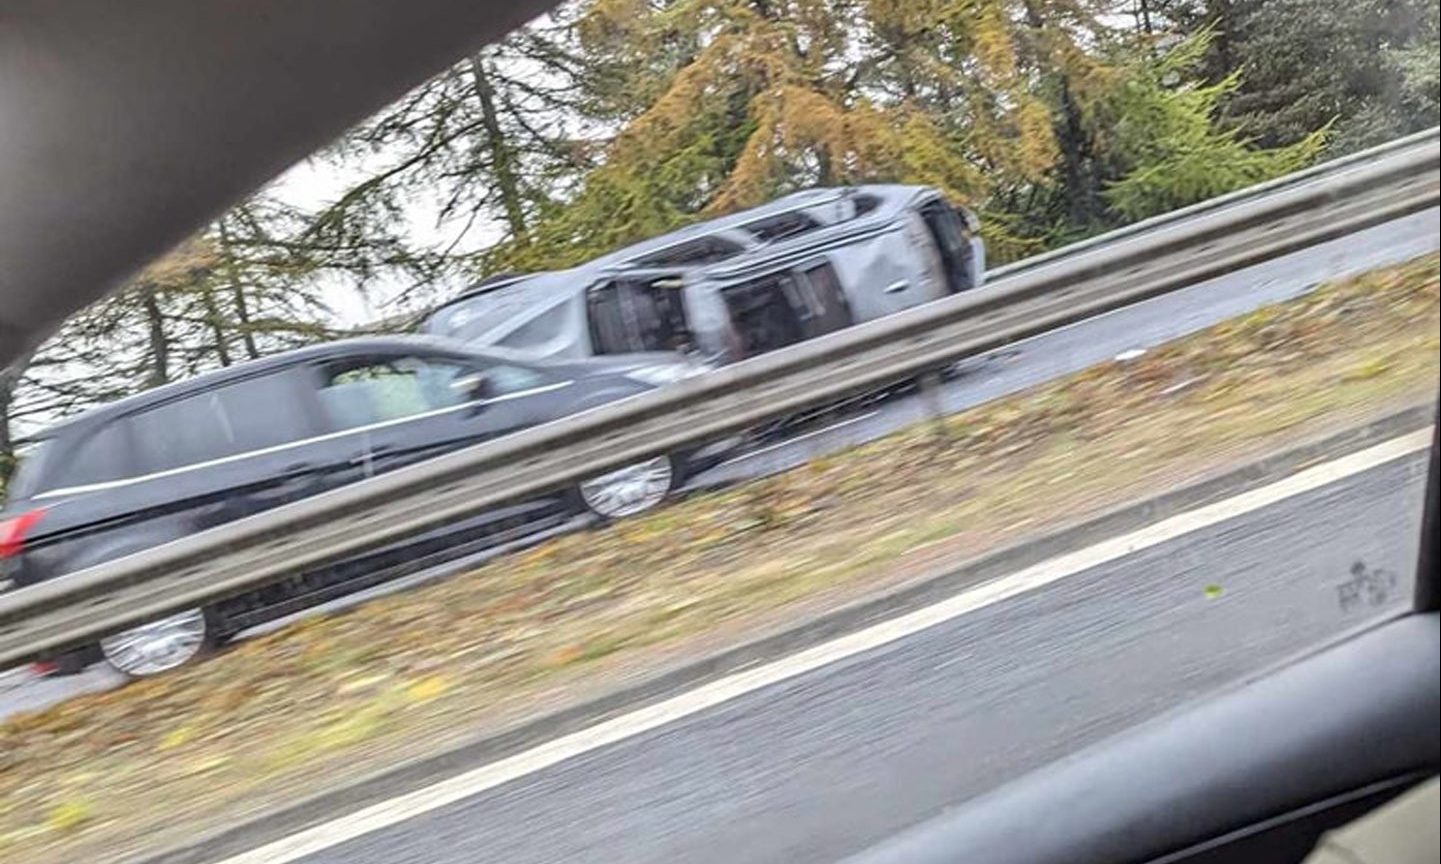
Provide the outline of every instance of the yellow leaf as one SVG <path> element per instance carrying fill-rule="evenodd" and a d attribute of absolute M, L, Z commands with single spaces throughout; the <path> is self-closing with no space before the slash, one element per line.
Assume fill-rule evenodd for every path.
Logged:
<path fill-rule="evenodd" d="M 413 702 L 421 703 L 432 700 L 442 695 L 450 690 L 452 685 L 448 679 L 438 675 L 432 675 L 411 684 L 406 691 L 407 697 Z"/>
<path fill-rule="evenodd" d="M 52 831 L 69 832 L 74 830 L 91 818 L 91 809 L 87 802 L 76 800 L 63 802 L 52 809 L 46 820 L 46 824 Z"/>
<path fill-rule="evenodd" d="M 181 726 L 172 730 L 164 736 L 157 749 L 162 752 L 180 747 L 193 740 L 196 734 L 195 728 L 191 726 Z"/>

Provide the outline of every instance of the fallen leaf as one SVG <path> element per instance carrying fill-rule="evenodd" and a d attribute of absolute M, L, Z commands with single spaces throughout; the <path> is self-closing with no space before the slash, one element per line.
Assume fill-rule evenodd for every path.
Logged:
<path fill-rule="evenodd" d="M 55 832 L 71 832 L 90 819 L 92 815 L 91 807 L 87 802 L 80 800 L 74 800 L 61 803 L 52 809 L 46 819 L 46 826 Z"/>
<path fill-rule="evenodd" d="M 418 703 L 428 702 L 448 692 L 452 686 L 450 681 L 440 675 L 431 675 L 409 685 L 406 689 L 406 696 L 411 702 Z"/>

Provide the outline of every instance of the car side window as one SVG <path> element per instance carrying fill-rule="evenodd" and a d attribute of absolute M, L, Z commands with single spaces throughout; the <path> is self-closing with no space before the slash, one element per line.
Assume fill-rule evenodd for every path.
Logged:
<path fill-rule="evenodd" d="M 673 351 L 683 348 L 690 341 L 681 294 L 675 287 L 665 287 L 666 279 L 638 280 L 614 280 L 592 287 L 587 293 L 587 304 L 593 348 L 596 354 L 620 354 L 651 351 Z"/>
<path fill-rule="evenodd" d="M 161 471 L 291 443 L 304 438 L 308 433 L 294 393 L 280 374 L 254 378 L 214 388 L 137 413 L 131 417 L 141 468 L 147 472 Z"/>
<path fill-rule="evenodd" d="M 418 415 L 460 406 L 471 400 L 468 382 L 480 369 L 456 361 L 405 356 L 401 357 L 369 358 L 363 361 L 329 365 L 326 369 L 319 394 L 321 404 L 332 425 L 340 430 L 399 420 Z"/>

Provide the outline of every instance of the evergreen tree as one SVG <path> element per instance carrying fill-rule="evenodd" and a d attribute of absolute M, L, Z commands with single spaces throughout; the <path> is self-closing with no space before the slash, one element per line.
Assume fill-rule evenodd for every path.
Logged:
<path fill-rule="evenodd" d="M 1301 140 L 1316 129 L 1331 123 L 1335 132 L 1327 153 L 1338 156 L 1436 125 L 1441 114 L 1438 108 L 1438 0 L 1150 0 L 1157 25 L 1188 35 L 1209 28 L 1216 32 L 1205 60 L 1205 76 L 1214 84 L 1240 73 L 1240 80 L 1220 102 L 1221 119 L 1262 146 L 1284 146 Z"/>

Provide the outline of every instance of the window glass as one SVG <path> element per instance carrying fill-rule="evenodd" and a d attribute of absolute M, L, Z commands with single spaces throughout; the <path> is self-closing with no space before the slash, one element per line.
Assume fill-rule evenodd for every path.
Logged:
<path fill-rule="evenodd" d="M 233 434 L 213 400 L 207 396 L 181 400 L 134 415 L 130 418 L 143 471 L 159 471 L 209 460 L 236 452 L 231 449 Z"/>
<path fill-rule="evenodd" d="M 689 341 L 680 289 L 666 285 L 664 279 L 646 281 L 616 281 L 592 288 L 588 300 L 593 347 L 596 354 L 615 354 L 637 352 L 682 350 Z"/>
<path fill-rule="evenodd" d="M 22 500 L 42 490 L 42 483 L 46 473 L 54 474 L 47 461 L 47 454 L 54 449 L 49 438 L 36 441 L 19 445 L 15 454 L 17 462 L 12 478 L 7 488 L 0 492 L 0 504 L 5 501 L 8 493 L 8 500 Z"/>
<path fill-rule="evenodd" d="M 266 376 L 239 382 L 215 390 L 203 398 L 210 410 L 217 414 L 226 434 L 225 449 L 234 453 L 286 444 L 304 438 L 310 433 L 289 374 Z"/>
<path fill-rule="evenodd" d="M 564 332 L 568 317 L 565 312 L 570 308 L 569 303 L 559 305 L 536 316 L 499 340 L 499 344 L 506 347 L 522 349 L 539 347 L 557 338 Z"/>
<path fill-rule="evenodd" d="M 55 474 L 55 481 L 44 484 L 49 488 L 59 488 L 85 485 L 123 479 L 136 473 L 129 447 L 127 420 L 117 420 L 103 426 L 86 437 L 70 452 L 66 454 L 66 466 Z"/>
<path fill-rule="evenodd" d="M 711 263 L 727 259 L 743 252 L 744 248 L 735 242 L 712 236 L 674 245 L 634 260 L 634 264 L 645 267 L 662 267 L 689 264 L 698 264 Z"/>
<path fill-rule="evenodd" d="M 853 322 L 849 304 L 833 267 L 825 262 L 818 265 L 804 269 L 798 282 L 806 287 L 810 316 L 818 332 L 827 332 L 849 325 Z"/>
<path fill-rule="evenodd" d="M 781 214 L 747 224 L 744 230 L 751 231 L 761 242 L 773 242 L 808 232 L 821 227 L 820 223 L 803 212 L 796 211 Z"/>
<path fill-rule="evenodd" d="M 137 413 L 130 420 L 134 430 L 141 470 L 160 471 L 290 443 L 307 436 L 303 413 L 283 374 L 258 377 L 222 386 Z"/>
<path fill-rule="evenodd" d="M 459 363 L 409 357 L 375 359 L 359 364 L 349 364 L 330 368 L 320 392 L 320 401 L 332 424 L 343 429 L 396 420 L 465 404 L 469 399 L 467 378 L 478 370 Z"/>
<path fill-rule="evenodd" d="M 533 369 L 506 364 L 494 364 L 487 367 L 485 373 L 489 383 L 491 396 L 511 395 L 544 386 L 552 382 L 549 377 Z"/>
<path fill-rule="evenodd" d="M 474 400 L 474 387 L 478 377 L 483 374 L 487 382 L 490 398 L 514 394 L 546 385 L 552 380 L 544 373 L 518 365 L 460 361 L 443 358 L 406 356 L 371 360 L 358 364 L 339 365 L 329 368 L 319 394 L 321 404 L 333 427 L 343 429 L 393 421 L 468 404 Z"/>

